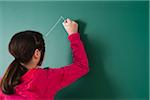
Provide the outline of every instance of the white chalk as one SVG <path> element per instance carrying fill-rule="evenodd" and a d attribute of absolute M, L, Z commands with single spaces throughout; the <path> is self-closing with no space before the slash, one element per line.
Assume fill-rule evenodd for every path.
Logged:
<path fill-rule="evenodd" d="M 52 31 L 61 20 L 62 18 L 63 22 L 65 20 L 64 17 L 60 16 L 60 17 L 57 21 L 52 27 L 52 28 L 49 29 L 49 30 L 45 35 L 46 38 Z"/>

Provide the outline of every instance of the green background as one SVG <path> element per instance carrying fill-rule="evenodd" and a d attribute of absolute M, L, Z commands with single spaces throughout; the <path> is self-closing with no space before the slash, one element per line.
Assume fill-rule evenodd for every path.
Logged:
<path fill-rule="evenodd" d="M 12 36 L 17 32 L 25 30 L 35 30 L 40 32 L 44 34 L 54 25 L 60 16 L 66 18 L 68 17 L 78 22 L 79 24 L 79 29 L 81 36 L 81 38 L 85 46 L 89 61 L 90 71 L 87 75 L 77 81 L 68 87 L 67 87 L 62 90 L 56 95 L 55 99 L 95 99 L 123 99 L 132 100 L 130 99 L 138 100 L 136 99 L 148 100 L 149 94 L 149 38 L 149 2 L 135 1 L 134 2 L 128 1 L 94 1 L 96 2 L 89 1 L 61 2 L 57 1 L 41 2 L 10 2 L 0 2 L 0 75 L 2 75 L 7 67 L 11 62 L 13 60 L 12 56 L 8 53 L 8 44 Z M 62 19 L 61 21 L 45 40 L 46 44 L 46 55 L 43 64 L 44 67 L 61 67 L 70 64 L 72 61 L 72 57 L 67 34 L 64 29 L 62 25 Z"/>

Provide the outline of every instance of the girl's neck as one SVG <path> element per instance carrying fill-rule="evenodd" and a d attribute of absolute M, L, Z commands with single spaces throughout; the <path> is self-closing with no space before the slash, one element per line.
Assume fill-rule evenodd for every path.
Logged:
<path fill-rule="evenodd" d="M 35 64 L 32 62 L 27 64 L 21 63 L 21 64 L 27 68 L 29 70 L 37 67 L 37 64 Z"/>

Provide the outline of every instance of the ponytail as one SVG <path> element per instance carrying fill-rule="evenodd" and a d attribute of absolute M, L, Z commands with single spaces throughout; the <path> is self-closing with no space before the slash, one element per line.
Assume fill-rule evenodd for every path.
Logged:
<path fill-rule="evenodd" d="M 17 59 L 15 59 L 9 66 L 6 71 L 1 81 L 0 86 L 3 93 L 8 94 L 13 94 L 14 92 L 14 87 L 20 83 L 20 80 L 21 76 L 25 74 L 28 70 L 28 69 L 21 65 L 19 60 Z"/>
<path fill-rule="evenodd" d="M 29 70 L 22 64 L 27 64 L 31 61 L 33 56 L 36 49 L 39 49 L 41 51 L 41 55 L 39 63 L 36 65 L 40 66 L 42 63 L 44 57 L 45 49 L 45 43 L 42 34 L 38 32 L 29 30 L 24 31 L 20 32 L 19 32 L 14 35 L 13 36 L 10 41 L 8 46 L 9 52 L 15 59 L 14 60 L 8 67 L 1 80 L 0 85 L 0 90 L 5 94 L 13 94 L 16 92 L 14 91 L 17 84 L 18 86 L 21 82 L 21 80 L 20 78 Z"/>

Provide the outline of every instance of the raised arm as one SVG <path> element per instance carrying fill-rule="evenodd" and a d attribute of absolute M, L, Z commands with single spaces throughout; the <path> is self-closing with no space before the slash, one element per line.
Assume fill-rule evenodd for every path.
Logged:
<path fill-rule="evenodd" d="M 51 72 L 55 73 L 58 79 L 57 82 L 58 80 L 58 88 L 60 89 L 66 86 L 67 86 L 75 81 L 80 78 L 87 73 L 88 73 L 89 69 L 88 60 L 84 47 L 83 43 L 80 38 L 80 34 L 78 32 L 78 26 L 76 22 L 72 21 L 69 19 L 67 19 L 63 24 L 69 36 L 68 35 L 68 39 L 70 43 L 70 48 L 71 46 L 73 60 L 72 64 L 65 66 L 64 66 L 60 68 L 53 68 L 52 67 Z"/>

